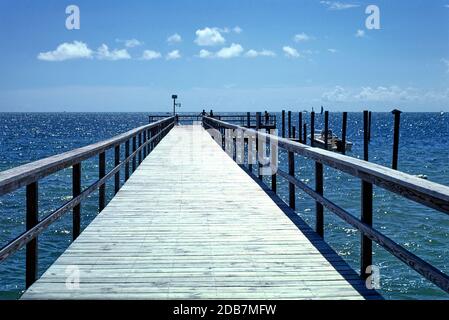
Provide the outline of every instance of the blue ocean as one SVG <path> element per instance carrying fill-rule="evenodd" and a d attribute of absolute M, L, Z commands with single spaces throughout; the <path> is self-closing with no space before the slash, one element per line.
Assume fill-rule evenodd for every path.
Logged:
<path fill-rule="evenodd" d="M 147 113 L 0 113 L 0 171 L 106 139 L 149 122 Z M 380 188 L 374 187 L 374 227 L 406 248 L 444 272 L 449 274 L 449 216 L 402 198 Z M 449 113 L 402 113 L 401 118 L 399 157 L 399 170 L 414 175 L 423 175 L 433 182 L 449 185 Z M 448 299 L 449 295 L 422 277 L 379 246 L 374 245 L 373 263 L 380 268 L 380 292 L 386 299 Z M 325 239 L 355 270 L 359 270 L 360 233 L 330 212 L 325 210 Z M 360 216 L 360 180 L 331 168 L 325 168 L 324 195 L 356 216 Z M 25 190 L 21 189 L 0 198 L 0 248 L 25 231 Z M 68 213 L 39 236 L 39 274 L 43 273 L 71 242 L 72 216 Z M 70 199 L 72 191 L 71 169 L 69 167 L 40 181 L 39 204 L 39 217 L 44 217 Z M 372 112 L 371 140 L 369 147 L 369 161 L 390 167 L 392 158 L 393 128 L 393 114 Z M 24 290 L 25 261 L 23 249 L 0 264 L 0 299 L 17 299 Z M 347 139 L 355 144 L 347 156 L 361 158 L 363 154 L 363 121 L 361 112 L 348 113 Z M 297 212 L 312 228 L 315 223 L 315 203 L 305 193 L 297 192 Z M 296 156 L 296 177 L 314 187 L 314 161 Z M 98 159 L 95 157 L 83 163 L 82 184 L 85 189 L 98 178 Z M 86 226 L 95 218 L 98 208 L 98 198 L 95 192 L 82 206 L 82 227 Z M 338 136 L 341 131 L 342 113 L 330 112 L 330 127 Z M 288 183 L 279 177 L 278 194 L 288 202 Z M 107 152 L 107 170 L 113 168 L 113 150 Z M 280 167 L 286 171 L 286 153 L 280 153 Z M 316 128 L 320 130 L 323 126 L 323 116 L 317 113 Z M 108 201 L 113 195 L 113 180 L 107 184 Z M 293 112 L 292 124 L 298 128 L 298 112 Z M 280 112 L 277 117 L 280 129 Z M 306 114 L 305 121 L 310 121 Z"/>

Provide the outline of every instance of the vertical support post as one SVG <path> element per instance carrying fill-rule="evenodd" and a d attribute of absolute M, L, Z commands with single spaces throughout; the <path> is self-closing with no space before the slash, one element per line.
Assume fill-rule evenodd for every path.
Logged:
<path fill-rule="evenodd" d="M 322 203 L 316 202 L 316 231 L 319 236 L 324 237 L 324 211 Z M 323 164 L 318 162 L 315 162 L 315 190 L 318 194 L 323 195 Z"/>
<path fill-rule="evenodd" d="M 303 141 L 301 141 L 305 144 L 307 144 L 307 125 L 304 121 L 303 128 Z"/>
<path fill-rule="evenodd" d="M 293 177 L 295 176 L 295 163 L 294 152 L 290 151 L 288 153 L 288 165 L 289 175 Z M 294 211 L 295 209 L 295 185 L 291 182 L 289 182 L 289 205 Z"/>
<path fill-rule="evenodd" d="M 287 122 L 288 120 L 288 138 L 292 138 L 292 130 L 291 115 L 291 111 L 288 111 L 288 115 L 287 120 L 288 118 Z"/>
<path fill-rule="evenodd" d="M 29 230 L 36 226 L 38 222 L 38 182 L 34 182 L 26 186 L 26 230 Z M 35 282 L 37 278 L 38 268 L 38 239 L 37 237 L 27 243 L 26 248 L 26 288 L 28 288 Z"/>
<path fill-rule="evenodd" d="M 398 150 L 399 144 L 400 124 L 400 117 L 401 111 L 400 111 L 396 109 L 392 111 L 392 112 L 394 116 L 394 132 L 393 147 L 392 168 L 392 169 L 397 170 L 398 166 Z"/>
<path fill-rule="evenodd" d="M 99 212 L 100 212 L 105 208 L 106 198 L 106 182 L 99 187 Z M 103 152 L 99 154 L 99 179 L 103 178 L 106 174 L 106 156 L 105 152 Z"/>
<path fill-rule="evenodd" d="M 137 138 L 135 135 L 132 140 L 133 145 L 132 146 L 132 153 L 134 154 L 132 158 L 132 172 L 133 174 L 136 169 L 136 156 L 135 151 L 136 153 L 137 148 L 136 144 Z M 159 141 L 159 137 L 158 135 L 158 139 Z"/>
<path fill-rule="evenodd" d="M 278 164 L 276 163 L 277 159 L 278 146 L 274 145 L 270 139 L 270 157 L 271 155 L 270 165 L 272 169 L 277 167 Z M 271 177 L 271 187 L 273 192 L 276 193 L 277 191 L 277 176 L 275 171 L 273 171 Z M 272 164 L 275 163 L 275 165 Z"/>
<path fill-rule="evenodd" d="M 129 169 L 130 167 L 128 159 L 130 155 L 130 142 L 128 139 L 125 143 L 125 162 L 126 160 L 125 167 L 125 183 L 129 178 Z"/>
<path fill-rule="evenodd" d="M 364 112 L 363 110 L 363 115 L 364 133 L 364 159 L 365 161 L 369 161 L 369 154 L 368 150 L 369 146 L 369 129 L 368 112 L 366 109 Z"/>
<path fill-rule="evenodd" d="M 329 112 L 327 111 L 325 111 L 324 116 L 324 128 L 325 132 L 324 136 L 325 142 L 325 150 L 328 150 L 329 145 L 328 144 L 329 135 L 328 137 L 329 125 Z"/>
<path fill-rule="evenodd" d="M 261 112 L 257 112 L 256 115 L 256 154 L 258 167 L 257 171 L 259 179 L 263 180 L 262 179 L 261 170 L 260 165 L 261 167 L 261 163 L 259 160 L 259 152 L 263 152 L 265 155 L 265 150 L 259 150 L 259 133 L 261 121 Z"/>
<path fill-rule="evenodd" d="M 361 205 L 362 209 L 361 212 L 361 221 L 367 225 L 372 226 L 373 220 L 372 214 L 373 210 L 373 188 L 372 184 L 364 181 L 362 181 L 362 201 Z M 370 239 L 362 233 L 361 236 L 361 270 L 360 274 L 363 279 L 367 279 L 369 275 L 366 271 L 368 266 L 372 265 L 372 240 Z"/>
<path fill-rule="evenodd" d="M 302 112 L 299 112 L 298 117 L 298 134 L 299 142 L 302 142 L 302 129 L 303 125 L 302 120 Z"/>
<path fill-rule="evenodd" d="M 138 147 L 140 148 L 142 144 L 142 133 L 141 131 L 138 135 Z M 141 148 L 138 152 L 138 165 L 140 165 L 142 161 L 142 152 Z"/>
<path fill-rule="evenodd" d="M 74 199 L 81 194 L 81 162 L 72 166 L 72 193 Z M 80 233 L 81 211 L 81 205 L 79 204 L 73 208 L 72 215 L 72 239 L 74 240 L 78 237 Z"/>
<path fill-rule="evenodd" d="M 147 130 L 144 130 L 143 133 L 143 142 L 144 146 L 143 151 L 143 159 L 145 159 L 147 155 L 147 143 L 146 145 L 147 139 Z"/>
<path fill-rule="evenodd" d="M 371 123 L 372 113 L 373 112 L 369 111 L 368 116 L 368 141 L 371 141 Z"/>
<path fill-rule="evenodd" d="M 342 146 L 343 144 L 342 154 L 345 154 L 346 152 L 346 144 L 347 126 L 347 112 L 343 112 L 342 119 Z"/>
<path fill-rule="evenodd" d="M 250 112 L 247 112 L 247 126 L 249 129 L 251 125 L 250 116 Z"/>
<path fill-rule="evenodd" d="M 313 111 L 311 113 L 311 117 L 310 119 L 311 123 L 310 128 L 311 134 L 310 132 L 311 138 L 311 146 L 314 147 L 314 142 L 315 126 L 315 112 Z"/>
<path fill-rule="evenodd" d="M 120 144 L 116 146 L 115 147 L 115 159 L 114 163 L 115 167 L 119 166 L 120 164 Z M 117 194 L 120 188 L 120 169 L 115 175 L 115 194 Z"/>
<path fill-rule="evenodd" d="M 281 122 L 282 120 L 281 129 L 281 134 L 282 138 L 285 138 L 285 110 L 282 110 L 282 117 Z"/>
<path fill-rule="evenodd" d="M 296 139 L 296 126 L 292 126 L 292 138 L 295 139 Z"/>

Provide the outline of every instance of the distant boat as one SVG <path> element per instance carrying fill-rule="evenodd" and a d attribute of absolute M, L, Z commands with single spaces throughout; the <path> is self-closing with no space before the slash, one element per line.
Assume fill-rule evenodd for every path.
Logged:
<path fill-rule="evenodd" d="M 343 141 L 336 135 L 331 131 L 333 130 L 328 130 L 328 136 L 327 134 L 328 139 L 327 144 L 327 150 L 341 152 L 344 150 L 346 151 L 350 151 L 352 149 L 353 143 L 349 141 L 346 141 L 346 146 L 343 146 Z M 314 146 L 325 149 L 326 144 L 325 143 L 325 131 L 323 130 L 319 130 L 314 132 Z M 309 133 L 309 138 L 311 141 L 311 136 Z"/>

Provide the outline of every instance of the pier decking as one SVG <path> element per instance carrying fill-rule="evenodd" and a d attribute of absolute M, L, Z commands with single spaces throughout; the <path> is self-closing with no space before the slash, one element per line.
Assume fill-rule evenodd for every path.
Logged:
<path fill-rule="evenodd" d="M 366 289 L 364 282 L 332 249 L 271 191 L 255 180 L 229 157 L 202 127 L 194 125 L 174 127 L 149 155 L 106 207 L 44 274 L 23 294 L 22 299 L 257 299 L 358 299 L 379 297 L 374 291 Z M 67 282 L 76 277 L 79 269 L 79 288 Z"/>

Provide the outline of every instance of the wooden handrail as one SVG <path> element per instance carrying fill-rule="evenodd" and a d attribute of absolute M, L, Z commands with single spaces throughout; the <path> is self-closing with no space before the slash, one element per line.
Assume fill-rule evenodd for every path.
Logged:
<path fill-rule="evenodd" d="M 37 237 L 53 223 L 69 210 L 73 210 L 73 240 L 80 234 L 80 203 L 99 188 L 99 212 L 106 206 L 106 199 L 105 184 L 110 178 L 115 177 L 114 189 L 116 194 L 120 187 L 120 170 L 125 166 L 125 181 L 129 176 L 129 162 L 133 163 L 133 173 L 135 169 L 157 144 L 175 124 L 175 117 L 168 117 L 157 122 L 134 129 L 107 140 L 61 154 L 26 164 L 0 173 L 0 195 L 10 193 L 23 186 L 27 187 L 27 212 L 26 231 L 11 241 L 0 249 L 0 262 L 4 260 L 22 248 L 26 245 L 26 287 L 31 286 L 37 278 L 38 245 Z M 73 198 L 41 220 L 38 220 L 38 181 L 46 176 L 71 166 L 73 167 Z M 99 179 L 84 190 L 81 190 L 81 162 L 99 154 Z M 114 148 L 115 160 L 115 167 L 106 173 L 105 151 Z M 126 143 L 125 159 L 120 162 L 120 147 L 122 143 Z M 133 151 L 129 152 L 129 140 L 133 140 Z M 135 161 L 138 156 L 139 162 Z M 139 138 L 137 146 L 137 137 Z"/>
<path fill-rule="evenodd" d="M 374 241 L 386 250 L 440 288 L 449 293 L 449 276 L 403 247 L 372 227 L 372 184 L 376 185 L 431 208 L 438 210 L 445 213 L 449 213 L 449 187 L 425 180 L 385 167 L 325 150 L 308 146 L 303 144 L 269 134 L 242 127 L 208 117 L 203 117 L 203 126 L 218 129 L 235 129 L 265 138 L 278 140 L 278 147 L 283 148 L 289 152 L 289 173 L 279 169 L 272 176 L 275 180 L 277 174 L 287 180 L 290 186 L 290 204 L 294 209 L 294 190 L 291 185 L 298 187 L 315 200 L 317 204 L 317 224 L 315 230 L 322 237 L 324 230 L 322 211 L 323 206 L 349 224 L 361 232 L 361 277 L 366 278 L 366 267 L 372 264 L 372 245 L 370 241 Z M 323 188 L 322 165 L 326 165 L 347 173 L 362 180 L 362 219 L 357 218 L 325 197 L 322 192 Z M 315 190 L 296 178 L 292 166 L 293 161 L 291 153 L 295 153 L 315 161 L 316 165 L 322 166 L 315 173 L 319 182 Z M 272 183 L 272 189 L 276 193 L 276 185 Z"/>
<path fill-rule="evenodd" d="M 74 165 L 75 164 L 101 153 L 108 149 L 120 144 L 142 132 L 159 126 L 169 121 L 172 121 L 174 117 L 170 117 L 150 124 L 139 127 L 109 139 L 93 144 L 79 148 L 63 153 L 52 156 L 16 167 L 5 171 L 0 172 L 0 196 L 11 192 L 22 187 L 39 180 L 51 174 Z"/>

